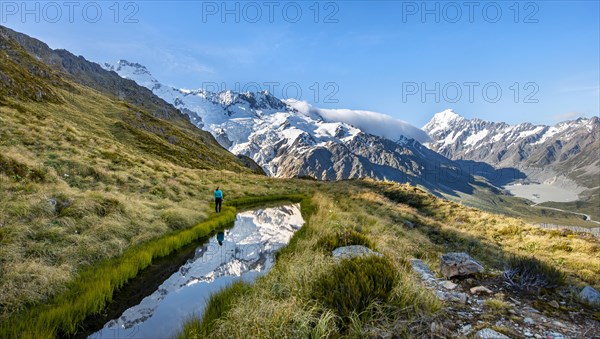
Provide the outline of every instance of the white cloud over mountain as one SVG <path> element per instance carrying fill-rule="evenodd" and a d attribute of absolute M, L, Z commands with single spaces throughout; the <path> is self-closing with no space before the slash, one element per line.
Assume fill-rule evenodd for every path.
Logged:
<path fill-rule="evenodd" d="M 314 107 L 307 102 L 289 99 L 284 102 L 305 114 L 315 113 L 321 116 L 325 121 L 332 122 L 341 122 L 349 124 L 358 128 L 367 133 L 392 140 L 398 140 L 403 136 L 414 139 L 422 143 L 430 141 L 429 136 L 422 130 L 406 122 L 384 114 L 370 111 L 345 109 L 326 109 Z"/>

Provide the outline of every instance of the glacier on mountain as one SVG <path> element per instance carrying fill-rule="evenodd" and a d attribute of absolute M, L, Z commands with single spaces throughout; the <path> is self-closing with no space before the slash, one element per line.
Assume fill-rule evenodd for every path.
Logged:
<path fill-rule="evenodd" d="M 370 169 L 372 160 L 356 154 L 351 148 L 356 146 L 355 140 L 365 141 L 369 138 L 355 138 L 366 133 L 381 139 L 368 140 L 380 143 L 386 138 L 401 146 L 411 147 L 410 140 L 421 142 L 429 141 L 428 135 L 418 128 L 389 116 L 375 112 L 344 109 L 321 109 L 301 101 L 278 99 L 267 91 L 239 93 L 228 90 L 216 93 L 200 89 L 196 90 L 180 89 L 163 85 L 142 65 L 122 60 L 114 64 L 105 63 L 101 66 L 117 73 L 121 76 L 135 81 L 174 106 L 190 117 L 190 121 L 200 128 L 211 132 L 221 145 L 235 154 L 248 156 L 254 160 L 271 176 L 286 177 L 305 174 L 320 179 L 341 179 L 366 176 L 385 178 L 390 177 Z M 306 156 L 307 168 L 303 168 L 297 163 L 290 165 L 290 161 Z M 375 164 L 389 166 L 390 164 L 381 161 Z M 328 164 L 333 156 L 339 158 Z M 392 161 L 395 165 L 399 165 L 399 161 Z"/>

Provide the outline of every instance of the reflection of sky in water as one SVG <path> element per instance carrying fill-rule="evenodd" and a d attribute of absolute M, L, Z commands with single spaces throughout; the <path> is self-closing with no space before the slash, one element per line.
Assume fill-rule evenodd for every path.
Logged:
<path fill-rule="evenodd" d="M 163 338 L 172 336 L 178 332 L 184 320 L 193 315 L 201 315 L 209 296 L 238 279 L 251 281 L 271 268 L 274 262 L 274 252 L 288 243 L 293 233 L 303 225 L 299 204 L 238 213 L 233 228 L 211 238 L 207 243 L 196 249 L 195 256 L 170 277 L 151 295 L 143 299 L 141 303 L 128 309 L 118 319 L 110 320 L 100 332 L 92 334 L 89 338 Z"/>

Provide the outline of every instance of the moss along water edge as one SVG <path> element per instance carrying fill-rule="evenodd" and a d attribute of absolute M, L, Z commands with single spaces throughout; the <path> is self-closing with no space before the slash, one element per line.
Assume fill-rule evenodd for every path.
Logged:
<path fill-rule="evenodd" d="M 29 310 L 17 315 L 0 325 L 0 338 L 50 338 L 76 335 L 81 325 L 88 316 L 102 311 L 112 300 L 114 293 L 146 268 L 152 264 L 153 260 L 167 256 L 177 250 L 209 234 L 234 222 L 237 210 L 267 203 L 288 201 L 293 202 L 299 202 L 305 197 L 298 195 L 273 195 L 258 197 L 245 197 L 229 201 L 220 214 L 212 214 L 207 219 L 188 229 L 173 232 L 143 244 L 130 248 L 119 257 L 106 260 L 82 271 L 76 279 L 68 285 L 67 291 L 55 297 L 47 304 L 33 306 Z"/>

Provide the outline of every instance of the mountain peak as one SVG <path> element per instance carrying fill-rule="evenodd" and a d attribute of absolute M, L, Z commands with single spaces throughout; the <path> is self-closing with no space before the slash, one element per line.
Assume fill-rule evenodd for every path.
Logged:
<path fill-rule="evenodd" d="M 127 60 L 123 59 L 121 59 L 116 63 L 122 66 L 128 66 L 136 68 L 140 68 L 146 70 L 147 70 L 146 67 L 136 62 L 131 62 Z"/>
<path fill-rule="evenodd" d="M 152 75 L 146 67 L 136 62 L 132 62 L 122 59 L 118 61 L 113 63 L 106 62 L 101 64 L 101 67 L 109 71 L 113 71 L 117 73 L 122 77 L 128 79 L 133 80 L 138 83 L 138 84 L 147 88 L 152 88 L 159 83 Z"/>
<path fill-rule="evenodd" d="M 138 74 L 146 74 L 150 76 L 151 76 L 151 74 L 147 68 L 143 65 L 139 63 L 135 62 L 131 62 L 127 60 L 122 59 L 117 62 L 114 65 L 118 70 L 126 68 L 132 69 Z"/>
<path fill-rule="evenodd" d="M 432 120 L 434 119 L 440 121 L 449 121 L 457 119 L 462 117 L 451 109 L 447 109 L 443 111 L 435 114 Z"/>
<path fill-rule="evenodd" d="M 446 128 L 454 121 L 460 120 L 464 120 L 464 118 L 455 112 L 451 109 L 447 109 L 443 111 L 435 114 L 432 118 L 423 128 L 426 132 L 431 133 L 437 130 Z"/>

